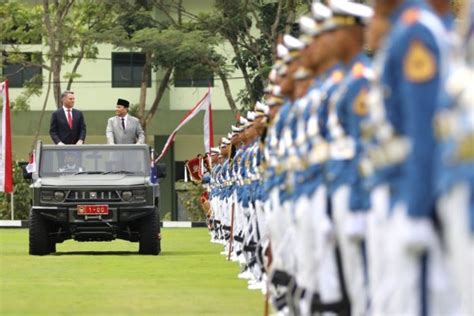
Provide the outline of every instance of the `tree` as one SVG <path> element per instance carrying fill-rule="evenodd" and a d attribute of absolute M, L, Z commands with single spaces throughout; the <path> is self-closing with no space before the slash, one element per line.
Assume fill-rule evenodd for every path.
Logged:
<path fill-rule="evenodd" d="M 2 47 L 2 51 L 8 51 L 6 62 L 22 64 L 23 67 L 36 66 L 48 71 L 47 92 L 43 104 L 35 137 L 32 144 L 32 149 L 34 148 L 44 116 L 50 91 L 51 85 L 57 108 L 61 106 L 61 77 L 68 79 L 67 89 L 70 90 L 74 79 L 79 77 L 78 68 L 84 58 L 95 58 L 98 52 L 96 45 L 102 32 L 107 28 L 113 18 L 106 3 L 89 0 L 59 0 L 55 1 L 43 0 L 41 5 L 25 5 L 17 1 L 9 1 L 0 3 L 0 42 L 5 43 Z M 29 109 L 28 100 L 29 96 L 40 93 L 40 88 L 34 86 L 35 82 L 42 83 L 43 79 L 33 79 L 29 86 L 12 104 L 18 109 Z M 42 42 L 49 48 L 45 57 L 40 54 L 33 54 L 34 58 L 27 59 L 20 46 L 24 44 L 41 44 Z M 71 73 L 62 74 L 62 67 L 65 62 L 73 62 L 74 66 Z"/>
<path fill-rule="evenodd" d="M 234 67 L 240 70 L 243 76 L 246 88 L 239 93 L 238 100 L 247 108 L 253 106 L 263 95 L 264 84 L 275 58 L 274 53 L 278 38 L 281 34 L 294 32 L 296 17 L 308 11 L 311 1 L 293 0 L 280 0 L 271 2 L 259 0 L 216 0 L 214 12 L 200 15 L 198 21 L 203 29 L 216 31 L 222 38 L 230 43 L 235 55 L 233 61 Z"/>
<path fill-rule="evenodd" d="M 226 79 L 224 66 L 226 61 L 220 55 L 216 53 L 214 48 L 217 43 L 217 38 L 206 30 L 196 29 L 194 24 L 183 18 L 183 14 L 190 15 L 179 5 L 176 12 L 171 10 L 168 3 L 164 1 L 125 1 L 109 0 L 108 2 L 115 10 L 117 17 L 109 31 L 104 34 L 103 40 L 112 43 L 115 47 L 141 52 L 146 56 L 141 77 L 140 96 L 136 113 L 142 124 L 144 131 L 155 115 L 165 91 L 172 81 L 174 71 L 178 69 L 195 69 L 202 67 L 215 72 Z M 156 71 L 160 70 L 163 74 L 158 88 L 147 112 L 147 88 L 148 77 L 151 69 Z M 163 15 L 154 14 L 153 9 L 158 9 Z M 230 93 L 228 82 L 225 90 Z"/>
<path fill-rule="evenodd" d="M 18 56 L 22 55 L 21 44 L 39 44 L 44 43 L 48 49 L 46 55 L 33 60 L 24 59 L 19 61 L 24 67 L 37 66 L 52 72 L 52 83 L 56 106 L 61 106 L 60 98 L 61 92 L 61 82 L 62 78 L 68 79 L 67 89 L 70 89 L 74 79 L 80 76 L 77 71 L 84 57 L 93 58 L 98 54 L 96 45 L 101 33 L 107 28 L 112 18 L 106 3 L 89 0 L 61 0 L 55 1 L 43 0 L 41 5 L 26 5 L 16 1 L 9 1 L 0 3 L 0 41 L 7 44 L 3 46 L 3 50 L 8 51 L 7 62 L 19 62 Z M 73 71 L 62 75 L 62 65 L 67 62 L 74 62 Z"/>

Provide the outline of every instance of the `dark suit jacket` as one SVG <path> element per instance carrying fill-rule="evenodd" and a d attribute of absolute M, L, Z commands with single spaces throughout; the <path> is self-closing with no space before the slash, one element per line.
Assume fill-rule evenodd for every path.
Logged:
<path fill-rule="evenodd" d="M 82 112 L 73 108 L 71 113 L 73 120 L 73 125 L 72 130 L 68 125 L 66 116 L 62 107 L 52 113 L 50 125 L 50 135 L 55 144 L 62 142 L 65 144 L 76 144 L 77 141 L 80 140 L 84 141 L 86 137 L 86 126 L 84 118 Z"/>

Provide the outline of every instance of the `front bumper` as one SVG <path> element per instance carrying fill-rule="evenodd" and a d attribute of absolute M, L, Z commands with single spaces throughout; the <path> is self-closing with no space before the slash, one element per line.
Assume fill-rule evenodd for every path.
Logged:
<path fill-rule="evenodd" d="M 61 223 L 78 224 L 96 222 L 124 223 L 136 220 L 146 216 L 156 211 L 155 206 L 145 206 L 121 207 L 109 206 L 109 215 L 77 215 L 77 206 L 54 207 L 52 206 L 33 206 L 32 210 L 39 213 L 40 215 L 49 220 Z"/>

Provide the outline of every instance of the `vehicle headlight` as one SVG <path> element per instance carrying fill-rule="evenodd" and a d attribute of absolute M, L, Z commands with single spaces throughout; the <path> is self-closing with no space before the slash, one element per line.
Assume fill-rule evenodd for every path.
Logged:
<path fill-rule="evenodd" d="M 132 192 L 130 191 L 123 191 L 122 194 L 122 198 L 124 201 L 128 201 L 132 199 Z"/>
<path fill-rule="evenodd" d="M 58 202 L 63 201 L 65 196 L 65 193 L 62 191 L 55 191 L 54 194 L 54 200 Z"/>

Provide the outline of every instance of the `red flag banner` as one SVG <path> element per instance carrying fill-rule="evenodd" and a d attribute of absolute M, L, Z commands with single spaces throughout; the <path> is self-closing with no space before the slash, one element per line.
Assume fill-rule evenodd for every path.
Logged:
<path fill-rule="evenodd" d="M 11 130 L 10 119 L 10 109 L 8 85 L 8 81 L 0 82 L 0 96 L 2 100 L 2 104 L 1 127 L 0 131 L 1 135 L 0 139 L 1 143 L 0 149 L 1 149 L 0 156 L 0 192 L 6 192 L 10 193 L 13 191 L 12 162 Z"/>
<path fill-rule="evenodd" d="M 172 143 L 174 142 L 176 135 L 180 128 L 187 124 L 193 118 L 198 114 L 201 110 L 210 111 L 210 106 L 211 102 L 210 91 L 208 91 L 198 103 L 189 111 L 188 111 L 184 117 L 168 138 L 162 151 L 156 160 L 156 162 L 160 161 L 166 154 L 169 150 Z M 210 116 L 211 117 L 208 121 L 212 120 L 212 115 L 205 115 L 205 118 Z M 212 129 L 212 123 L 210 128 Z"/>
<path fill-rule="evenodd" d="M 201 169 L 202 159 L 201 157 L 196 157 L 186 162 L 186 167 L 191 178 L 191 181 L 201 181 L 202 179 L 202 173 Z"/>

